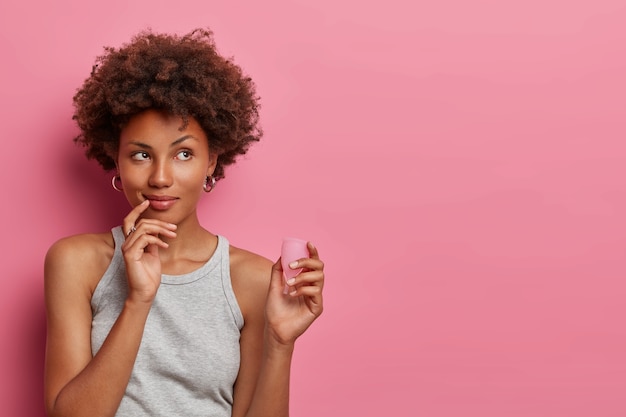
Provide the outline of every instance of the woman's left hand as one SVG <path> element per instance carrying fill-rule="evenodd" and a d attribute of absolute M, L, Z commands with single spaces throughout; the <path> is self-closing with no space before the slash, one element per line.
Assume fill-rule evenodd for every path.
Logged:
<path fill-rule="evenodd" d="M 272 266 L 272 274 L 266 309 L 267 330 L 270 338 L 269 342 L 274 342 L 281 345 L 292 346 L 295 341 L 312 323 L 323 312 L 323 305 L 322 292 L 324 284 L 324 263 L 320 260 L 317 248 L 309 241 L 307 245 L 310 257 L 300 259 L 290 266 L 294 269 L 303 268 L 302 272 L 288 282 L 287 293 L 285 295 L 285 283 L 280 259 Z"/>

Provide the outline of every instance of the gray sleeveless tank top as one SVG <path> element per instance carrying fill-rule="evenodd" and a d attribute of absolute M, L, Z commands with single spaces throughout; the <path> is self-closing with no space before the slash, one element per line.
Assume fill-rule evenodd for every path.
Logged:
<path fill-rule="evenodd" d="M 232 416 L 233 386 L 239 370 L 240 360 L 239 338 L 243 322 L 243 317 L 236 300 L 230 280 L 229 243 L 226 238 L 218 235 L 218 243 L 215 253 L 202 267 L 188 274 L 175 276 L 163 275 L 161 283 L 147 320 L 141 344 L 125 395 L 115 416 L 137 416 L 165 417 L 180 416 Z M 111 263 L 95 289 L 91 302 L 93 316 L 91 337 L 93 356 L 99 350 L 122 309 L 127 295 L 127 281 L 121 247 L 125 237 L 120 226 L 112 229 L 115 244 L 115 251 Z"/>

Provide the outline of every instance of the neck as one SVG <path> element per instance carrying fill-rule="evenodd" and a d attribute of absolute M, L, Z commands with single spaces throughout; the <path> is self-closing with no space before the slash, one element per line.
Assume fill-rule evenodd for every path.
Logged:
<path fill-rule="evenodd" d="M 178 260 L 183 260 L 196 259 L 201 260 L 211 253 L 211 249 L 216 243 L 216 236 L 203 228 L 196 216 L 193 216 L 179 223 L 176 230 L 177 237 L 173 238 L 169 238 L 161 236 L 161 239 L 169 245 L 167 249 L 160 248 L 159 253 L 162 263 L 174 263 Z"/>

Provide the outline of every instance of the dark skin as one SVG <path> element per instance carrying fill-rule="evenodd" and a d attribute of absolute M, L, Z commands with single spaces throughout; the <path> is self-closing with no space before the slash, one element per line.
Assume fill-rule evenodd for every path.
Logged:
<path fill-rule="evenodd" d="M 218 152 L 220 157 L 212 175 L 218 180 L 224 176 L 224 168 L 233 163 L 238 156 L 246 153 L 250 145 L 260 140 L 263 132 L 258 124 L 259 98 L 254 84 L 232 60 L 223 58 L 217 51 L 210 30 L 197 29 L 186 35 L 158 34 L 149 31 L 141 32 L 128 43 L 119 48 L 107 48 L 104 55 L 98 57 L 96 66 L 74 97 L 75 113 L 73 117 L 81 131 L 76 141 L 84 146 L 88 157 L 97 160 L 104 169 L 108 171 L 116 168 L 120 130 L 134 115 L 151 108 L 167 109 L 172 114 L 193 116 L 211 139 L 212 150 Z"/>
<path fill-rule="evenodd" d="M 211 153 L 209 138 L 193 119 L 180 131 L 181 118 L 166 113 L 150 110 L 135 116 L 122 132 L 116 158 L 125 194 L 132 208 L 123 221 L 123 229 L 128 232 L 135 227 L 122 246 L 129 286 L 128 296 L 123 309 L 100 350 L 92 358 L 90 337 L 92 316 L 90 304 L 91 296 L 113 256 L 114 243 L 110 233 L 72 236 L 55 243 L 48 252 L 45 265 L 45 287 L 48 322 L 48 335 L 46 355 L 45 398 L 46 409 L 49 416 L 114 416 L 124 394 L 140 344 L 144 326 L 163 273 L 173 275 L 191 272 L 207 261 L 215 250 L 217 237 L 200 225 L 196 211 L 205 177 L 213 172 L 217 155 Z M 305 268 L 289 286 L 290 292 L 285 295 L 280 260 L 275 263 L 243 249 L 230 246 L 230 265 L 233 288 L 245 321 L 240 340 L 241 364 L 234 390 L 233 417 L 288 416 L 289 376 L 295 341 L 322 312 L 323 264 L 315 247 L 308 243 L 310 257 L 296 261 L 291 268 Z M 163 202 L 163 196 L 174 202 Z"/>

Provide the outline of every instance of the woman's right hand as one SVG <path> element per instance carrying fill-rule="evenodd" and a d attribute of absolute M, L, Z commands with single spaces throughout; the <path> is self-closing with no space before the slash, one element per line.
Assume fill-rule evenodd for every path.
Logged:
<path fill-rule="evenodd" d="M 123 222 L 123 230 L 126 236 L 126 240 L 122 246 L 122 251 L 125 262 L 129 288 L 128 298 L 135 301 L 152 303 L 161 281 L 161 262 L 159 256 L 159 248 L 167 248 L 168 244 L 161 239 L 159 235 L 171 238 L 177 237 L 175 231 L 177 226 L 173 224 L 154 219 L 140 219 L 141 214 L 149 207 L 149 201 L 145 200 L 134 208 L 126 217 Z"/>

